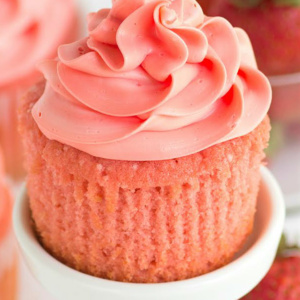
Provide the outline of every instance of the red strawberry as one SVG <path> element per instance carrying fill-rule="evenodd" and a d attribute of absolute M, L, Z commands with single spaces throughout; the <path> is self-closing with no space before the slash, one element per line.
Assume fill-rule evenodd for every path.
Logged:
<path fill-rule="evenodd" d="M 300 300 L 300 253 L 298 245 L 288 246 L 284 234 L 283 236 L 278 249 L 278 256 L 272 266 L 270 270 L 266 276 L 251 292 L 240 300 Z M 288 254 L 294 256 L 279 256 L 281 255 L 285 255 Z"/>
<path fill-rule="evenodd" d="M 274 75 L 297 72 L 300 71 L 300 0 L 215 0 L 209 11 L 209 15 L 221 15 L 230 21 L 233 26 L 244 28 L 251 38 L 259 67 L 262 71 L 268 75 Z"/>
<path fill-rule="evenodd" d="M 277 258 L 271 268 L 267 275 L 256 288 L 247 295 L 241 299 L 244 300 L 300 300 L 300 256 L 296 257 L 285 257 Z"/>

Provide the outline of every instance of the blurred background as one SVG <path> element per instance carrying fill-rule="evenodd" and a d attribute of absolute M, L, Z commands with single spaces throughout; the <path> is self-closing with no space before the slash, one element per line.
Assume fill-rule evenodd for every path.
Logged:
<path fill-rule="evenodd" d="M 51 298 L 35 280 L 18 254 L 11 226 L 12 204 L 24 179 L 25 173 L 22 166 L 22 149 L 17 130 L 17 109 L 21 96 L 41 77 L 35 66 L 40 59 L 55 58 L 58 45 L 84 37 L 86 33 L 85 22 L 87 14 L 103 7 L 111 7 L 111 0 L 0 0 L 0 149 L 0 239 L 0 300 L 46 300 Z M 281 185 L 287 205 L 287 219 L 285 229 L 288 245 L 300 244 L 300 0 L 197 0 L 207 16 L 223 16 L 234 26 L 243 28 L 250 36 L 257 59 L 259 69 L 267 75 L 272 86 L 273 100 L 269 115 L 272 123 L 271 141 L 267 153 L 267 164 Z"/>

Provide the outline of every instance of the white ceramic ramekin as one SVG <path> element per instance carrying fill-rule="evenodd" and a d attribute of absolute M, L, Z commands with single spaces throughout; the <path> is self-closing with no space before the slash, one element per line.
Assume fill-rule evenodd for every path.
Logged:
<path fill-rule="evenodd" d="M 176 282 L 156 284 L 137 284 L 117 282 L 96 278 L 76 271 L 62 264 L 49 255 L 40 245 L 32 229 L 28 199 L 24 187 L 16 202 L 14 212 L 14 229 L 22 252 L 28 265 L 35 276 L 48 292 L 60 300 L 94 300 L 98 299 L 111 300 L 180 300 L 184 299 L 195 300 L 234 300 L 240 298 L 253 288 L 266 274 L 273 261 L 284 224 L 285 212 L 284 201 L 279 186 L 269 171 L 264 166 L 261 170 L 262 180 L 259 197 L 254 231 L 243 251 L 238 254 L 233 262 L 228 265 L 208 274 L 191 279 Z"/>

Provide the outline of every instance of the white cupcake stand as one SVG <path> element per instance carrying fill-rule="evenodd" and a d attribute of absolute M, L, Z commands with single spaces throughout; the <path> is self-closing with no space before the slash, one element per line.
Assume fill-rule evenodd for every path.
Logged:
<path fill-rule="evenodd" d="M 116 282 L 97 278 L 75 271 L 57 261 L 44 250 L 39 243 L 33 231 L 30 215 L 29 205 L 24 186 L 19 197 L 16 202 L 14 212 L 14 228 L 21 251 L 29 268 L 34 276 L 54 299 L 61 300 L 142 300 L 180 300 L 184 299 L 195 300 L 237 300 L 254 288 L 265 275 L 273 262 L 284 224 L 285 214 L 284 202 L 280 188 L 272 175 L 266 168 L 262 167 L 261 172 L 262 178 L 254 230 L 245 247 L 230 264 L 208 274 L 191 279 L 176 282 L 156 284 L 137 284 Z"/>

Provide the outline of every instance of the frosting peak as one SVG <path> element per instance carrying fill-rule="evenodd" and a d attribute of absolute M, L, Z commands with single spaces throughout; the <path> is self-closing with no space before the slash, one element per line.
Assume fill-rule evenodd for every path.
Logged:
<path fill-rule="evenodd" d="M 188 0 L 184 1 L 116 1 L 111 11 L 101 11 L 95 14 L 91 14 L 89 23 L 90 37 L 87 43 L 88 47 L 96 52 L 100 55 L 107 66 L 115 71 L 129 71 L 137 68 L 141 66 L 153 78 L 160 81 L 164 81 L 167 77 L 186 63 L 199 63 L 205 58 L 208 48 L 208 42 L 206 37 L 200 30 L 195 29 L 203 22 L 204 16 L 199 5 L 195 5 L 195 1 Z M 128 3 L 135 2 L 132 6 Z M 138 47 L 133 47 L 133 45 L 138 45 Z M 161 68 L 156 68 L 158 64 Z M 125 6 L 124 12 L 122 11 Z"/>
<path fill-rule="evenodd" d="M 89 15 L 88 21 L 89 37 L 68 45 L 61 46 L 58 52 L 59 60 L 43 62 L 40 67 L 48 81 L 43 95 L 33 108 L 33 115 L 42 132 L 49 138 L 57 140 L 98 157 L 123 160 L 158 160 L 175 158 L 195 153 L 215 144 L 249 133 L 261 122 L 269 109 L 271 97 L 270 87 L 266 79 L 257 69 L 251 45 L 247 36 L 242 30 L 233 28 L 224 18 L 206 18 L 196 0 L 114 0 L 112 9 L 105 9 Z"/>

